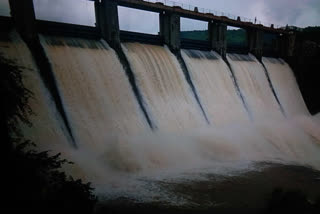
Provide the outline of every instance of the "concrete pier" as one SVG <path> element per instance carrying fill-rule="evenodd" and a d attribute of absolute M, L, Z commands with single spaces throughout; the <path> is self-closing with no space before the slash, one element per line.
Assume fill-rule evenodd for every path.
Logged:
<path fill-rule="evenodd" d="M 117 2 L 113 0 L 102 0 L 100 1 L 96 0 L 95 2 L 96 24 L 99 29 L 101 33 L 102 38 L 106 40 L 109 44 L 109 45 L 113 47 L 121 45 L 120 44 L 120 33 L 119 24 Z"/>
<path fill-rule="evenodd" d="M 294 32 L 289 32 L 289 34 L 282 34 L 278 36 L 277 48 L 277 52 L 278 52 L 280 57 L 284 58 L 293 56 L 294 54 L 295 45 L 296 35 Z"/>
<path fill-rule="evenodd" d="M 13 18 L 14 23 L 17 30 L 25 40 L 30 41 L 36 38 L 37 38 L 36 22 L 34 8 L 33 4 L 33 0 L 22 0 L 24 1 L 18 0 L 9 0 L 10 9 L 11 11 L 11 15 Z"/>
<path fill-rule="evenodd" d="M 160 13 L 159 17 L 160 25 L 160 36 L 163 37 L 164 43 L 169 46 L 169 48 L 173 51 L 179 51 L 180 49 L 181 44 L 180 35 L 180 16 L 176 14 L 167 12 L 162 12 L 164 13 Z"/>
<path fill-rule="evenodd" d="M 208 26 L 209 38 L 210 43 L 212 50 L 216 51 L 218 53 L 224 58 L 226 58 L 227 46 L 227 25 L 223 23 L 209 22 Z"/>
<path fill-rule="evenodd" d="M 247 33 L 248 49 L 249 53 L 253 54 L 259 61 L 261 61 L 263 52 L 263 40 L 264 35 L 263 31 L 255 29 L 249 29 L 248 28 Z"/>

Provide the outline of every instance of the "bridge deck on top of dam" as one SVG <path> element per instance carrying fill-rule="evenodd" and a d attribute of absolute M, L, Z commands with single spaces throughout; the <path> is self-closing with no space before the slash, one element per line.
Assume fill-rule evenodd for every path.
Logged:
<path fill-rule="evenodd" d="M 194 10 L 188 9 L 178 6 L 171 6 L 160 2 L 136 0 L 87 0 L 94 1 L 94 10 L 96 21 L 95 26 L 85 26 L 76 24 L 62 23 L 50 21 L 38 20 L 35 14 L 34 8 L 32 0 L 27 0 L 24 4 L 28 6 L 28 11 L 22 4 L 12 3 L 11 7 L 16 8 L 12 17 L 19 31 L 23 33 L 25 38 L 35 38 L 37 34 L 49 34 L 82 37 L 96 39 L 104 39 L 111 47 L 116 48 L 120 47 L 120 42 L 138 42 L 159 45 L 167 45 L 173 53 L 178 53 L 182 49 L 188 49 L 211 50 L 215 51 L 225 58 L 227 52 L 232 52 L 245 54 L 252 53 L 259 61 L 262 58 L 264 45 L 264 33 L 274 34 L 268 56 L 286 56 L 292 55 L 294 46 L 295 36 L 294 32 L 280 28 L 268 27 L 250 22 L 241 21 L 240 16 L 236 19 L 211 13 L 201 13 L 194 6 Z M 157 35 L 148 34 L 121 30 L 119 22 L 118 6 L 126 7 L 159 13 L 159 31 Z M 181 17 L 204 21 L 208 23 L 208 39 L 203 41 L 191 38 L 184 38 L 181 34 Z M 245 36 L 246 43 L 241 44 L 233 44 L 227 42 L 227 26 L 240 27 L 246 31 Z M 162 0 L 154 0 L 159 1 L 167 2 Z"/>
<path fill-rule="evenodd" d="M 160 2 L 152 2 L 140 0 L 113 0 L 120 6 L 149 11 L 161 13 L 165 11 L 177 14 L 182 17 L 188 18 L 205 21 L 210 21 L 227 24 L 229 26 L 237 27 L 247 29 L 255 29 L 270 33 L 275 33 L 288 34 L 288 31 L 278 28 L 268 27 L 261 24 L 255 24 L 251 22 L 246 22 L 244 21 L 231 19 L 225 16 L 218 16 L 211 13 L 201 13 L 201 12 L 184 9 L 179 6 L 168 6 Z M 96 1 L 94 0 L 88 0 L 91 1 Z"/>

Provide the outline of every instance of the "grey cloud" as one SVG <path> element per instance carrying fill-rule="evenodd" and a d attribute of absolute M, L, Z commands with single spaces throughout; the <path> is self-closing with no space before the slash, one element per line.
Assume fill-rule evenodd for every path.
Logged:
<path fill-rule="evenodd" d="M 319 0 L 270 0 L 266 1 L 256 1 L 256 5 L 260 4 L 264 8 L 261 12 L 263 17 L 269 21 L 274 23 L 278 23 L 283 25 L 287 24 L 292 25 L 297 25 L 303 27 L 310 25 L 320 25 L 320 21 L 319 17 L 320 11 L 320 7 Z"/>
<path fill-rule="evenodd" d="M 10 12 L 8 0 L 0 0 L 0 15 L 5 16 L 9 16 L 10 14 Z"/>
<path fill-rule="evenodd" d="M 94 25 L 95 21 L 95 16 L 94 11 L 93 2 L 84 0 L 34 0 L 35 11 L 38 19 L 42 19 L 47 20 L 63 22 L 78 24 L 87 25 Z"/>

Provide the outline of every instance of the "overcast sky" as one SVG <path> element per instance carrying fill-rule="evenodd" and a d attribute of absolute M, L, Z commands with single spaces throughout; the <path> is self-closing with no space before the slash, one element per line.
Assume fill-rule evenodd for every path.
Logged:
<path fill-rule="evenodd" d="M 255 17 L 265 23 L 272 23 L 283 26 L 287 24 L 301 27 L 312 26 L 320 26 L 320 0 L 175 0 L 175 2 L 197 6 L 200 8 L 204 8 L 219 11 L 249 18 L 253 20 Z M 55 21 L 59 21 L 78 24 L 94 25 L 95 21 L 93 3 L 85 0 L 34 0 L 36 13 L 37 18 Z M 121 29 L 126 30 L 131 30 L 141 32 L 154 33 L 158 32 L 158 14 L 133 10 L 119 7 L 119 12 Z M 182 30 L 188 30 L 205 29 L 207 24 L 182 20 Z M 0 0 L 0 15 L 9 15 L 8 0 Z"/>

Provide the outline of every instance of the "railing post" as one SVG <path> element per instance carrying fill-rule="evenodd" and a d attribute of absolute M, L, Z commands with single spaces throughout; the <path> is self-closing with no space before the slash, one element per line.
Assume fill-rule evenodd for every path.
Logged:
<path fill-rule="evenodd" d="M 34 0 L 22 0 L 24 1 L 18 0 L 9 0 L 9 3 L 12 17 L 16 28 L 18 32 L 19 32 L 23 39 L 30 41 L 36 38 L 37 38 L 36 23 L 33 1 Z"/>
<path fill-rule="evenodd" d="M 263 48 L 263 44 L 264 38 L 263 40 L 264 34 L 264 32 L 260 30 L 252 29 L 247 29 L 248 50 L 250 54 L 251 53 L 260 61 L 262 60 Z"/>
<path fill-rule="evenodd" d="M 173 51 L 179 51 L 181 46 L 180 35 L 180 16 L 178 15 L 173 13 L 163 12 L 164 13 L 160 13 L 159 17 L 160 25 L 160 35 L 163 39 L 165 44 L 169 46 L 169 48 Z"/>
<path fill-rule="evenodd" d="M 96 0 L 95 2 L 96 24 L 99 29 L 101 33 L 102 38 L 106 40 L 112 48 L 113 47 L 119 47 L 120 45 L 120 32 L 119 23 L 117 2 L 114 0 L 102 0 L 100 1 Z"/>
<path fill-rule="evenodd" d="M 227 44 L 226 38 L 227 32 L 227 25 L 223 23 L 209 22 L 208 27 L 209 36 L 209 40 L 211 45 L 211 48 L 218 53 L 224 58 L 226 58 Z"/>

